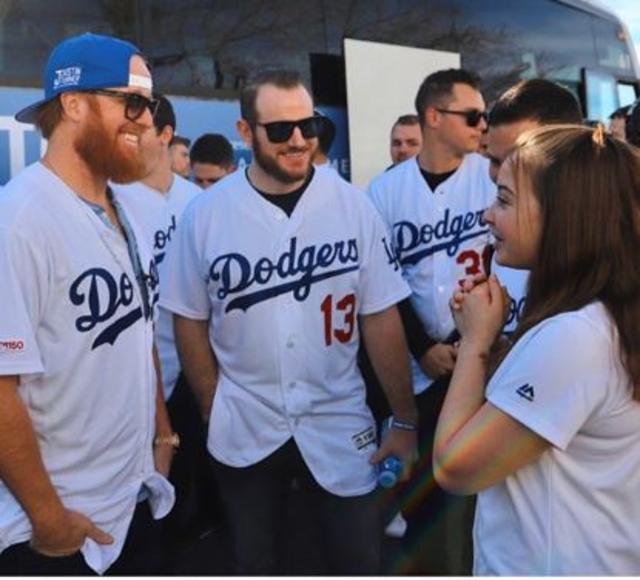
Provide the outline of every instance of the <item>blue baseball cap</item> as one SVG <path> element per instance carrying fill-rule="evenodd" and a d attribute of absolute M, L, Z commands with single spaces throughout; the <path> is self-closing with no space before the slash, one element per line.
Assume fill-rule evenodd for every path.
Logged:
<path fill-rule="evenodd" d="M 152 89 L 150 79 L 130 74 L 130 58 L 140 53 L 139 49 L 129 42 L 113 37 L 88 33 L 80 35 L 66 39 L 56 46 L 50 54 L 44 73 L 44 83 L 45 98 L 23 109 L 14 116 L 17 121 L 28 123 L 34 123 L 39 108 L 62 93 L 70 91 L 86 91 L 94 89 L 133 86 L 134 85 Z"/>

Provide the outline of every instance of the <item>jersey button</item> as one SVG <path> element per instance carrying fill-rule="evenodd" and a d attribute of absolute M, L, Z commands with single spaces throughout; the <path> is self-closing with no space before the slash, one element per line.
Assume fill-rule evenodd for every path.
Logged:
<path fill-rule="evenodd" d="M 294 348 L 295 344 L 295 342 L 293 336 L 292 336 L 288 338 L 286 345 L 289 349 Z"/>
<path fill-rule="evenodd" d="M 293 381 L 291 382 L 290 382 L 288 386 L 289 386 L 290 389 L 294 389 L 296 387 L 296 383 L 297 382 Z"/>

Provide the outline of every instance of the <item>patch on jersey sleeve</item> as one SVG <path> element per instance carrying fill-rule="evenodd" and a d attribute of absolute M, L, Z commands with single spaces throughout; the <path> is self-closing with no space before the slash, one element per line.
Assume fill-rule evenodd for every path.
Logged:
<path fill-rule="evenodd" d="M 373 426 L 371 426 L 366 429 L 352 436 L 352 440 L 355 446 L 358 451 L 362 451 L 370 445 L 375 445 L 376 441 L 375 431 Z"/>
<path fill-rule="evenodd" d="M 23 339 L 11 338 L 6 339 L 0 339 L 0 353 L 13 353 L 17 354 L 22 352 L 26 349 L 26 344 Z"/>
<path fill-rule="evenodd" d="M 534 387 L 528 383 L 523 385 L 516 389 L 516 393 L 523 398 L 530 402 L 534 402 L 535 396 Z"/>

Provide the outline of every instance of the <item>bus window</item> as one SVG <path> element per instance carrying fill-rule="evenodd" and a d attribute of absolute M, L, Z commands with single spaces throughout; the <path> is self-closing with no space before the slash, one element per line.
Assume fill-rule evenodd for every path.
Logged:
<path fill-rule="evenodd" d="M 607 20 L 594 18 L 593 23 L 598 65 L 612 70 L 623 75 L 632 75 L 632 67 L 631 60 L 625 40 L 625 34 L 622 28 L 616 23 Z"/>

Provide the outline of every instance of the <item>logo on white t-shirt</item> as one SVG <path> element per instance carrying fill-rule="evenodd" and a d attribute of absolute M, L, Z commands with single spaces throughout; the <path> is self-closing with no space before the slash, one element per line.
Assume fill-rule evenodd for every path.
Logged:
<path fill-rule="evenodd" d="M 528 384 L 524 384 L 516 390 L 517 394 L 529 401 L 533 403 L 535 395 L 533 386 Z"/>

